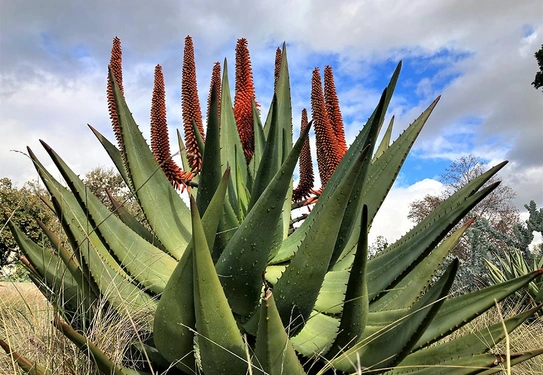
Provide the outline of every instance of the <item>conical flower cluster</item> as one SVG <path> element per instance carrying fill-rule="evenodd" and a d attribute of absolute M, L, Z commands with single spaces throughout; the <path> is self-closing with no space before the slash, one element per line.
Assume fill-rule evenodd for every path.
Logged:
<path fill-rule="evenodd" d="M 254 151 L 254 139 L 253 120 L 252 101 L 258 107 L 255 98 L 255 92 L 249 51 L 247 47 L 247 40 L 243 38 L 238 39 L 236 50 L 236 86 L 234 102 L 234 114 L 241 142 L 247 162 L 251 161 Z"/>
<path fill-rule="evenodd" d="M 109 67 L 122 93 L 124 94 L 122 70 L 122 56 L 121 41 L 118 37 L 114 37 L 113 42 Z M 107 85 L 107 93 L 108 109 L 114 133 L 119 147 L 122 152 L 122 143 L 120 126 L 119 125 L 118 114 L 116 110 L 113 94 L 113 88 L 110 80 L 108 78 Z"/>
<path fill-rule="evenodd" d="M 155 68 L 154 85 L 150 118 L 151 138 L 151 148 L 154 156 L 171 183 L 177 189 L 184 189 L 192 177 L 191 172 L 184 172 L 174 161 L 171 154 L 167 124 L 166 112 L 165 91 L 164 79 L 161 66 L 157 65 Z"/>
<path fill-rule="evenodd" d="M 183 121 L 187 151 L 187 156 L 190 168 L 193 173 L 197 173 L 201 169 L 202 155 L 199 149 L 193 129 L 192 121 L 194 121 L 202 138 L 204 138 L 204 132 L 196 79 L 196 67 L 195 63 L 193 42 L 191 36 L 186 36 L 185 41 L 181 93 L 182 101 Z"/>

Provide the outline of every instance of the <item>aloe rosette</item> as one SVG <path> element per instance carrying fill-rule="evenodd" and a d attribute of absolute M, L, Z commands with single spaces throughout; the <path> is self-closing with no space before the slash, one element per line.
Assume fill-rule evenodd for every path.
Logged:
<path fill-rule="evenodd" d="M 436 272 L 471 222 L 447 236 L 459 221 L 498 185 L 482 186 L 507 163 L 498 164 L 462 188 L 395 243 L 376 256 L 368 259 L 368 232 L 407 155 L 440 98 L 438 98 L 391 144 L 392 120 L 379 146 L 376 142 L 400 72 L 400 62 L 370 118 L 349 147 L 343 146 L 341 117 L 329 68 L 325 72 L 325 97 L 314 94 L 313 122 L 305 125 L 294 143 L 286 46 L 277 52 L 275 89 L 269 112 L 262 124 L 253 91 L 236 86 L 236 106 L 232 103 L 226 60 L 220 85 L 216 66 L 210 92 L 205 139 L 198 122 L 186 112 L 184 129 L 194 137 L 180 143 L 184 170 L 172 164 L 168 148 L 159 149 L 165 127 L 165 103 L 153 98 L 152 122 L 163 127 L 152 130 L 153 150 L 149 147 L 127 107 L 113 58 L 108 81 L 111 117 L 117 125 L 118 147 L 91 128 L 130 188 L 145 215 L 146 225 L 139 222 L 117 202 L 114 213 L 101 203 L 51 147 L 42 142 L 66 183 L 58 182 L 29 149 L 29 154 L 49 193 L 51 207 L 57 214 L 71 245 L 63 248 L 51 232 L 43 228 L 57 248 L 52 252 L 30 241 L 18 227 L 10 227 L 28 263 L 32 278 L 64 315 L 53 324 L 88 354 L 103 374 L 146 374 L 146 369 L 124 368 L 86 338 L 84 327 L 103 298 L 122 316 L 144 310 L 153 316 L 152 338 L 138 345 L 154 369 L 173 374 L 316 374 L 335 373 L 490 374 L 498 371 L 505 355 L 491 354 L 486 343 L 497 343 L 506 336 L 501 324 L 432 345 L 543 274 L 541 269 L 503 283 L 460 296 L 448 295 L 459 264 L 455 259 L 435 281 Z M 333 164 L 324 188 L 302 194 L 313 197 L 304 202 L 293 200 L 293 175 L 301 152 L 309 153 L 308 132 L 314 126 L 320 147 L 329 145 L 329 151 L 320 150 L 319 169 Z M 44 375 L 52 370 L 33 365 L 1 341 L 2 345 L 25 370 Z M 509 332 L 537 312 L 538 307 L 504 321 Z M 246 40 L 243 43 L 237 80 L 248 81 Z M 543 347 L 510 355 L 513 365 L 543 353 Z M 310 211 L 299 225 L 292 226 L 293 211 L 302 204 L 312 205 Z M 194 102 L 191 79 L 182 94 Z M 194 58 L 185 57 L 187 71 L 194 71 Z M 183 199 L 175 187 L 188 188 L 188 199 Z M 329 119 L 316 109 L 329 107 Z M 199 108 L 199 103 L 192 102 L 182 108 Z"/>

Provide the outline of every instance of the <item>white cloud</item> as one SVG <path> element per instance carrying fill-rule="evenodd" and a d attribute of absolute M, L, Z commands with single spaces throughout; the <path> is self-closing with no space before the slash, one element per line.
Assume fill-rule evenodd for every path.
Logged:
<path fill-rule="evenodd" d="M 275 7 L 265 2 L 241 0 L 226 2 L 207 0 L 197 2 L 165 1 L 158 3 L 136 0 L 129 4 L 100 0 L 88 5 L 59 0 L 45 3 L 33 0 L 2 3 L 0 54 L 0 127 L 3 135 L 0 140 L 0 173 L 19 183 L 35 175 L 29 161 L 9 149 L 23 150 L 26 145 L 39 150 L 38 138 L 46 139 L 80 174 L 98 164 L 108 164 L 105 154 L 84 125 L 88 122 L 110 136 L 105 99 L 105 73 L 112 37 L 118 34 L 123 40 L 127 100 L 146 135 L 154 64 L 163 64 L 166 81 L 168 116 L 172 137 L 180 122 L 179 90 L 184 36 L 190 34 L 194 37 L 201 97 L 206 98 L 211 64 L 227 55 L 230 62 L 230 79 L 233 84 L 233 54 L 236 37 L 246 36 L 249 41 L 258 95 L 264 114 L 269 103 L 274 50 L 284 40 L 288 41 L 292 90 L 294 126 L 298 127 L 300 109 L 308 106 L 311 69 L 328 53 L 336 60 L 335 73 L 356 78 L 356 84 L 337 85 L 344 115 L 349 118 L 346 131 L 348 142 L 352 140 L 378 100 L 381 91 L 371 86 L 375 66 L 391 59 L 427 57 L 441 66 L 435 74 L 413 83 L 414 99 L 406 95 L 393 98 L 391 113 L 396 114 L 397 134 L 409 123 L 438 95 L 443 77 L 456 76 L 442 91 L 443 96 L 414 149 L 429 157 L 452 159 L 469 152 L 494 160 L 510 159 L 511 163 L 502 174 L 518 193 L 520 202 L 543 198 L 539 186 L 543 185 L 541 142 L 543 138 L 543 96 L 529 85 L 538 67 L 532 53 L 543 43 L 542 4 L 529 0 L 518 1 L 513 5 L 507 0 L 481 0 L 476 2 L 403 0 L 391 4 L 375 1 L 340 0 L 332 2 L 322 0 L 290 2 Z M 478 117 L 482 122 L 476 128 L 466 129 L 465 118 Z M 470 143 L 458 142 L 459 133 Z M 449 50 L 450 56 L 434 55 Z"/>
<path fill-rule="evenodd" d="M 373 222 L 369 235 L 369 242 L 372 243 L 379 236 L 385 237 L 390 244 L 397 240 L 413 227 L 414 223 L 407 218 L 409 211 L 409 204 L 414 201 L 422 199 L 427 195 L 439 195 L 443 190 L 443 186 L 439 181 L 431 179 L 425 179 L 409 186 L 393 186 L 383 204 L 377 214 Z"/>

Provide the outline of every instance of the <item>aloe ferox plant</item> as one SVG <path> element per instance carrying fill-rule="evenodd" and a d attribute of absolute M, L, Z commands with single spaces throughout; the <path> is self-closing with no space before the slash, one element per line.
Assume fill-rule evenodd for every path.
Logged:
<path fill-rule="evenodd" d="M 197 94 L 192 39 L 187 36 L 183 66 L 182 99 L 185 143 L 179 135 L 182 168 L 173 161 L 167 131 L 164 82 L 160 66 L 156 67 L 151 116 L 151 146 L 147 144 L 125 102 L 122 78 L 120 41 L 115 37 L 108 77 L 109 108 L 118 146 L 91 127 L 127 184 L 145 215 L 140 222 L 117 201 L 113 213 L 98 199 L 50 146 L 41 141 L 65 181 L 59 183 L 29 149 L 29 154 L 50 195 L 47 201 L 60 220 L 70 245 L 65 247 L 46 227 L 42 227 L 56 248 L 53 252 L 30 241 L 20 229 L 10 225 L 34 281 L 60 312 L 53 324 L 90 356 L 102 374 L 143 374 L 158 371 L 170 374 L 323 374 L 334 373 L 489 374 L 501 371 L 501 362 L 519 363 L 543 353 L 543 347 L 520 353 L 492 353 L 486 343 L 496 343 L 538 311 L 537 307 L 477 332 L 442 340 L 471 320 L 543 274 L 542 270 L 467 294 L 452 297 L 448 294 L 459 265 L 455 259 L 438 278 L 437 270 L 471 222 L 448 236 L 448 232 L 498 184 L 483 187 L 506 163 L 495 166 L 458 191 L 399 240 L 374 257 L 368 257 L 368 230 L 413 144 L 438 101 L 439 97 L 391 144 L 392 120 L 378 145 L 377 141 L 401 68 L 399 63 L 372 114 L 351 145 L 347 147 L 331 68 L 326 66 L 323 89 L 318 68 L 313 73 L 311 98 L 312 122 L 304 109 L 299 137 L 294 143 L 286 46 L 277 50 L 274 93 L 267 117 L 262 123 L 254 89 L 246 39 L 239 39 L 236 51 L 236 83 L 234 104 L 231 97 L 226 59 L 221 80 L 219 63 L 213 68 L 205 133 Z M 142 310 L 153 317 L 152 332 L 134 344 L 147 358 L 146 368 L 129 368 L 114 362 L 85 336 L 85 329 L 104 298 L 121 318 Z M 53 370 L 33 363 L 1 341 L 2 346 L 28 373 L 47 374 Z M 313 174 L 308 134 L 312 126 L 315 130 L 321 189 L 313 189 Z M 300 159 L 300 182 L 294 187 L 293 174 Z M 301 220 L 295 217 L 297 208 L 311 207 Z"/>

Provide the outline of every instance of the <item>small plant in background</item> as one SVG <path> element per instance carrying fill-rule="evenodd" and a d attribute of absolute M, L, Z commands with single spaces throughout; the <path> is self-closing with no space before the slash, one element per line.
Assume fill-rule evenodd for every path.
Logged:
<path fill-rule="evenodd" d="M 488 271 L 488 276 L 493 284 L 497 284 L 529 273 L 534 270 L 543 268 L 543 258 L 542 243 L 537 244 L 531 248 L 530 247 L 534 239 L 534 233 L 538 233 L 543 236 L 543 208 L 537 209 L 536 202 L 532 201 L 524 207 L 529 211 L 529 218 L 522 224 L 517 224 L 514 229 L 515 237 L 510 237 L 498 232 L 491 231 L 492 235 L 496 236 L 507 242 L 510 246 L 508 251 L 500 251 L 491 247 L 494 257 L 485 260 Z M 535 280 L 528 285 L 528 295 L 532 301 L 538 304 L 543 303 L 543 280 Z M 517 293 L 517 296 L 522 299 L 526 294 Z"/>
<path fill-rule="evenodd" d="M 392 144 L 390 137 L 393 121 L 389 123 L 381 144 L 375 144 L 402 67 L 399 63 L 371 116 L 352 144 L 347 148 L 331 67 L 324 68 L 324 87 L 318 68 L 312 73 L 311 123 L 303 111 L 300 137 L 294 141 L 286 45 L 276 53 L 275 86 L 269 112 L 262 123 L 254 91 L 247 40 L 241 38 L 236 49 L 236 80 L 234 102 L 231 97 L 227 64 L 214 66 L 209 95 L 205 133 L 196 88 L 196 68 L 191 37 L 186 37 L 183 67 L 182 100 L 185 139 L 178 137 L 182 165 L 173 162 L 167 130 L 165 88 L 160 66 L 156 67 L 150 118 L 151 146 L 146 143 L 123 98 L 121 40 L 114 39 L 108 82 L 108 101 L 117 147 L 92 127 L 145 216 L 144 224 L 114 198 L 111 211 L 45 142 L 41 142 L 67 183 L 59 183 L 29 149 L 31 158 L 50 195 L 50 208 L 56 213 L 70 243 L 63 245 L 46 226 L 42 227 L 54 248 L 40 247 L 13 223 L 8 224 L 22 252 L 33 281 L 58 310 L 53 325 L 77 346 L 102 373 L 129 374 L 163 373 L 176 374 L 314 374 L 345 373 L 488 374 L 500 371 L 501 362 L 517 364 L 543 353 L 543 347 L 516 353 L 488 351 L 538 310 L 539 306 L 460 337 L 450 337 L 456 330 L 542 275 L 542 269 L 478 291 L 454 297 L 448 295 L 458 270 L 458 260 L 454 260 L 434 283 L 435 271 L 471 224 L 471 219 L 445 239 L 445 235 L 500 184 L 485 185 L 506 163 L 501 163 L 471 180 L 433 210 L 402 238 L 369 260 L 367 234 L 373 220 L 401 168 L 402 163 L 439 99 L 435 100 Z M 105 308 L 113 310 L 116 318 L 135 328 L 132 349 L 140 353 L 143 363 L 127 363 L 91 333 Z M 38 365 L 18 353 L 4 340 L 2 346 L 26 372 L 38 374 L 58 373 L 57 364 Z M 317 165 L 322 187 L 313 187 L 308 133 L 312 127 L 316 135 Z M 297 226 L 293 226 L 293 209 L 308 204 L 312 209 Z M 293 187 L 293 173 L 299 158 L 302 179 L 297 187 Z M 134 323 L 141 314 L 151 318 L 149 327 Z M 179 190 L 189 194 L 190 208 L 181 197 Z"/>
<path fill-rule="evenodd" d="M 525 258 L 520 250 L 515 248 L 511 248 L 510 253 L 498 257 L 499 266 L 495 266 L 491 261 L 486 261 L 489 271 L 489 276 L 494 284 L 498 284 L 503 282 L 529 273 L 536 269 L 543 268 L 543 256 L 540 252 L 532 257 L 533 263 L 529 263 Z M 539 303 L 543 303 L 543 285 L 542 281 L 534 281 L 529 284 L 528 289 L 529 295 L 534 302 Z M 526 295 L 519 293 L 520 298 Z"/>

